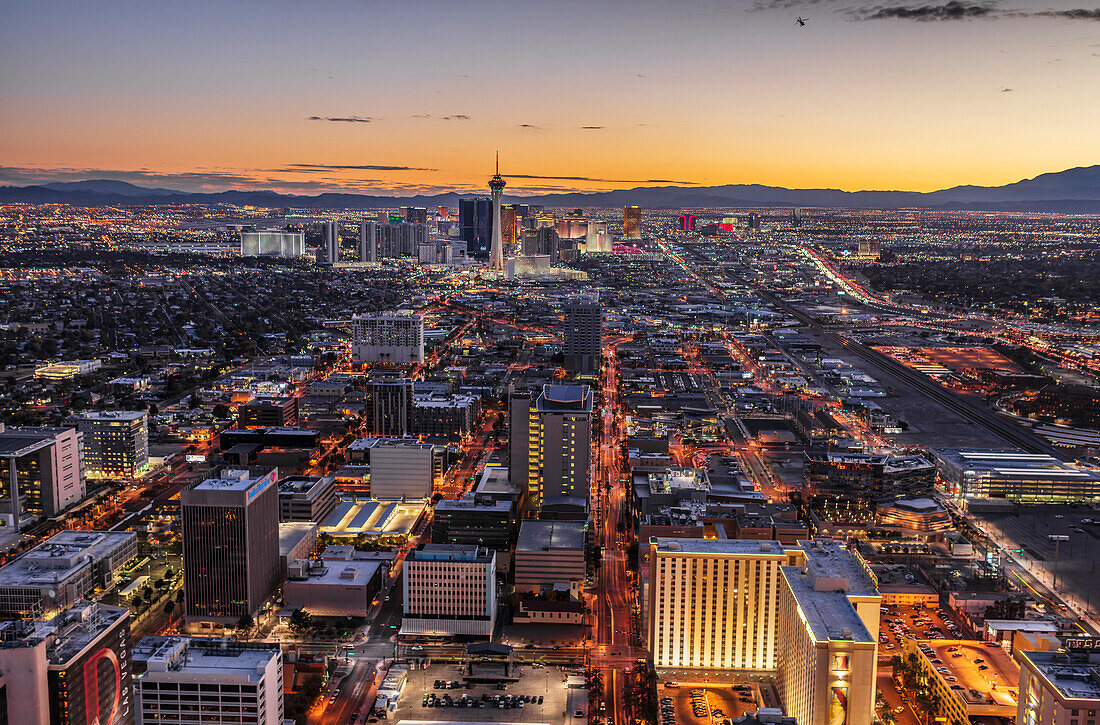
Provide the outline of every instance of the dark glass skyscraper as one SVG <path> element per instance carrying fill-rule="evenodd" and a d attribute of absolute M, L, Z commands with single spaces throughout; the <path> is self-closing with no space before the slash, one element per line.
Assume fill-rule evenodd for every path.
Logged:
<path fill-rule="evenodd" d="M 492 233 L 492 204 L 489 198 L 459 199 L 459 220 L 462 239 L 467 242 L 468 255 L 488 258 Z"/>

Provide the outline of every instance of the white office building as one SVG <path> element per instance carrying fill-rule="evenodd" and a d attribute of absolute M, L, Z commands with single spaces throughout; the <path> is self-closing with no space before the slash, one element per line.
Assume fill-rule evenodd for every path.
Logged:
<path fill-rule="evenodd" d="M 280 229 L 273 230 L 245 231 L 240 232 L 240 255 L 254 257 L 299 257 L 305 254 L 304 232 L 291 232 Z"/>
<path fill-rule="evenodd" d="M 425 544 L 421 549 L 411 552 L 405 562 L 403 618 L 401 632 L 402 636 L 492 636 L 496 614 L 496 551 L 471 545 Z"/>
<path fill-rule="evenodd" d="M 388 500 L 428 498 L 432 495 L 434 472 L 434 451 L 436 447 L 428 443 L 422 443 L 413 438 L 384 438 L 380 439 L 363 439 L 352 444 L 356 446 L 352 453 L 356 456 L 365 455 L 369 461 L 371 498 Z"/>
<path fill-rule="evenodd" d="M 149 636 L 139 641 L 133 650 L 135 706 L 135 725 L 185 725 L 198 722 L 227 723 L 246 725 L 283 725 L 283 685 L 281 648 L 277 645 L 197 638 Z"/>
<path fill-rule="evenodd" d="M 424 358 L 424 322 L 422 316 L 409 312 L 356 315 L 351 322 L 352 347 L 351 349 L 353 361 L 360 363 L 375 363 L 379 362 L 398 363 L 421 362 Z"/>
<path fill-rule="evenodd" d="M 778 619 L 777 684 L 784 711 L 803 725 L 871 725 L 875 719 L 874 707 L 877 670 L 877 642 L 881 601 L 876 582 L 863 559 L 829 539 L 799 542 L 807 558 L 802 566 L 782 566 Z"/>
<path fill-rule="evenodd" d="M 0 431 L 0 518 L 5 526 L 17 530 L 23 523 L 45 516 L 55 516 L 66 508 L 82 500 L 86 493 L 82 434 L 73 428 L 19 427 Z"/>

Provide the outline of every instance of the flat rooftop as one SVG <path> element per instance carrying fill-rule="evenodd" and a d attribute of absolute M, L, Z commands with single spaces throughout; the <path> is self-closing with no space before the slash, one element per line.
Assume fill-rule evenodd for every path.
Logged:
<path fill-rule="evenodd" d="M 252 477 L 247 470 L 224 470 L 221 477 L 207 479 L 192 488 L 195 491 L 246 491 L 261 480 L 264 476 Z"/>
<path fill-rule="evenodd" d="M 969 706 L 998 705 L 1015 709 L 1017 704 L 1016 693 L 1019 685 L 1020 667 L 1000 646 L 988 646 L 983 642 L 972 640 L 941 640 L 918 640 L 914 643 L 918 649 L 923 646 L 932 650 L 932 656 L 921 650 L 921 655 L 956 696 Z M 955 677 L 957 681 L 951 682 L 948 677 Z M 934 663 L 932 659 L 939 659 L 942 663 Z M 940 672 L 938 668 L 945 668 L 947 672 Z M 957 684 L 961 689 L 949 687 Z"/>
<path fill-rule="evenodd" d="M 170 673 L 169 678 L 175 679 L 182 675 L 208 675 L 220 678 L 232 677 L 257 683 L 262 677 L 266 666 L 272 658 L 281 656 L 279 645 L 244 645 L 226 640 L 179 637 L 150 636 L 142 639 L 133 647 L 132 662 L 145 664 L 146 673 L 140 677 L 155 679 L 159 673 Z"/>
<path fill-rule="evenodd" d="M 785 546 L 777 541 L 738 539 L 707 539 L 658 537 L 653 540 L 655 550 L 665 553 L 686 554 L 697 554 L 717 556 L 726 555 L 750 555 L 786 557 Z"/>
<path fill-rule="evenodd" d="M 58 614 L 47 622 L 31 622 L 23 620 L 16 620 L 0 623 L 1 647 L 17 648 L 35 646 L 47 637 L 52 636 L 53 640 L 47 647 L 46 653 L 47 659 L 51 664 L 62 665 L 70 662 L 103 633 L 129 614 L 128 608 L 116 607 L 80 599 L 73 607 Z"/>
<path fill-rule="evenodd" d="M 806 554 L 806 568 L 812 579 L 835 580 L 847 579 L 846 595 L 873 596 L 878 594 L 877 585 L 866 563 L 857 553 L 847 550 L 837 540 L 826 538 L 810 540 L 800 540 L 798 544 Z"/>
<path fill-rule="evenodd" d="M 282 555 L 286 555 L 303 539 L 310 536 L 316 537 L 318 524 L 311 522 L 283 522 L 278 525 L 280 553 Z"/>
<path fill-rule="evenodd" d="M 1100 702 L 1100 654 L 1084 652 L 1028 651 L 1019 654 L 1066 700 L 1091 700 Z"/>
<path fill-rule="evenodd" d="M 288 575 L 287 584 L 303 584 L 327 586 L 366 586 L 382 566 L 384 561 L 378 560 L 356 560 L 322 559 L 323 565 L 317 568 L 309 567 L 304 578 L 298 578 Z"/>
<path fill-rule="evenodd" d="M 101 411 L 97 412 L 89 412 L 83 413 L 73 416 L 74 419 L 79 420 L 103 422 L 118 421 L 135 421 L 145 418 L 148 414 L 144 411 Z"/>
<path fill-rule="evenodd" d="M 584 550 L 586 522 L 580 521 L 534 520 L 525 520 L 521 522 L 516 548 L 516 552 L 532 552 L 556 549 Z"/>
<path fill-rule="evenodd" d="M 429 505 L 428 499 L 389 500 L 371 499 L 340 499 L 332 512 L 320 525 L 319 532 L 336 536 L 357 536 L 362 534 L 376 536 L 392 535 L 397 536 L 408 536 L 417 522 Z"/>
<path fill-rule="evenodd" d="M 782 575 L 789 585 L 800 609 L 815 639 L 821 642 L 832 640 L 876 644 L 878 636 L 870 633 L 857 613 L 846 592 L 840 591 L 818 591 L 815 587 L 814 582 L 806 572 L 806 568 L 798 566 L 785 566 L 780 568 Z"/>
<path fill-rule="evenodd" d="M 412 561 L 463 561 L 470 562 L 491 560 L 492 556 L 487 549 L 473 545 L 435 544 L 425 544 L 421 549 L 410 551 L 408 559 Z"/>
<path fill-rule="evenodd" d="M 1041 454 L 1031 454 L 1021 451 L 958 449 L 938 449 L 933 449 L 934 456 L 942 461 L 963 471 L 968 475 L 985 474 L 1022 479 L 1031 477 L 1043 479 L 1058 478 L 1088 480 L 1100 480 L 1100 474 L 1062 462 L 1052 456 Z"/>
<path fill-rule="evenodd" d="M 63 581 L 92 562 L 103 559 L 122 547 L 133 544 L 136 548 L 136 532 L 112 532 L 71 530 L 60 532 L 0 569 L 0 586 L 56 587 L 58 583 Z"/>

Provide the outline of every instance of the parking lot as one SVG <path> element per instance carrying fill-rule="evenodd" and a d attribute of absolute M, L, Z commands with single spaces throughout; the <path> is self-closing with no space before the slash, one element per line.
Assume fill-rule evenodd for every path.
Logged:
<path fill-rule="evenodd" d="M 436 683 L 462 683 L 463 667 L 458 665 L 440 664 L 409 672 L 408 680 L 397 703 L 396 711 L 388 718 L 395 723 L 404 720 L 427 721 L 507 722 L 556 723 L 567 721 L 583 723 L 583 719 L 573 717 L 577 708 L 585 712 L 585 689 L 567 689 L 565 679 L 566 673 L 555 667 L 520 667 L 518 682 L 507 684 L 502 690 L 493 685 L 478 684 L 472 687 L 436 687 Z M 446 704 L 448 696 L 453 704 Z M 520 699 L 526 699 L 520 708 Z"/>
<path fill-rule="evenodd" d="M 927 639 L 964 638 L 968 634 L 950 616 L 946 611 L 918 605 L 914 606 L 895 605 L 886 608 L 880 619 L 879 652 L 881 657 L 888 657 L 902 653 L 906 639 Z"/>
<path fill-rule="evenodd" d="M 768 706 L 768 700 L 757 683 L 729 684 L 684 684 L 678 687 L 670 687 L 661 682 L 658 688 L 660 707 L 659 724 L 664 725 L 699 725 L 703 723 L 718 723 L 725 719 L 736 719 L 746 712 L 756 712 L 759 708 Z"/>

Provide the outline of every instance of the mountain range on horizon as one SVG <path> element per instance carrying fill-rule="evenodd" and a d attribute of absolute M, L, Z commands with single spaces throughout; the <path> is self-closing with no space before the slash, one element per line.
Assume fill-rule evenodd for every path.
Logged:
<path fill-rule="evenodd" d="M 966 185 L 930 192 L 887 191 L 845 191 L 834 189 L 794 189 L 754 184 L 741 184 L 701 187 L 651 186 L 600 192 L 579 192 L 505 197 L 506 201 L 559 207 L 612 208 L 633 205 L 654 209 L 750 207 L 822 207 L 864 209 L 923 208 L 933 210 L 976 210 L 1067 213 L 1100 213 L 1100 164 L 1044 174 L 1001 186 L 989 187 Z M 328 192 L 312 196 L 284 194 L 268 190 L 233 190 L 205 193 L 143 187 L 119 180 L 91 179 L 26 186 L 0 186 L 0 203 L 61 203 L 82 206 L 192 204 L 227 204 L 321 209 L 354 208 L 366 209 L 405 206 L 456 206 L 457 200 L 483 194 L 449 192 L 432 195 L 394 196 Z"/>

